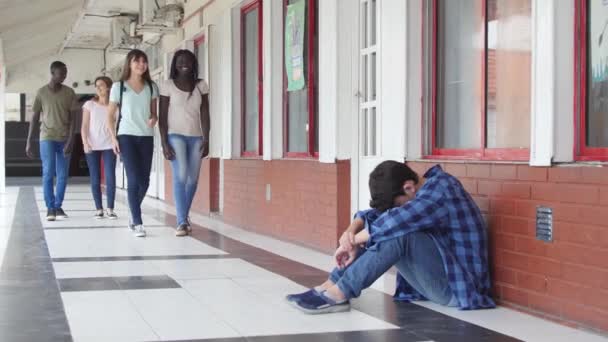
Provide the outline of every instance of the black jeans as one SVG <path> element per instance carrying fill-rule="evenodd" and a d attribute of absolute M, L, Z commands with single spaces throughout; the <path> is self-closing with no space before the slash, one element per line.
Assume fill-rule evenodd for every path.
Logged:
<path fill-rule="evenodd" d="M 128 201 L 131 214 L 132 224 L 137 225 L 142 224 L 141 205 L 148 189 L 150 182 L 150 176 L 153 157 L 154 141 L 152 136 L 143 136 L 119 135 L 118 137 L 121 154 L 127 177 L 128 185 Z"/>

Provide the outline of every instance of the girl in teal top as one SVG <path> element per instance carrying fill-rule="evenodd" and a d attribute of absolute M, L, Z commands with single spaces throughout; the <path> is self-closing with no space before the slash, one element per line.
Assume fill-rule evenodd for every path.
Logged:
<path fill-rule="evenodd" d="M 142 221 L 141 206 L 149 186 L 154 144 L 154 128 L 157 122 L 157 104 L 158 92 L 157 87 L 151 79 L 148 67 L 148 60 L 146 55 L 143 51 L 135 49 L 129 52 L 126 58 L 122 76 L 120 82 L 115 82 L 111 88 L 108 115 L 108 125 L 111 129 L 112 141 L 114 153 L 121 155 L 128 181 L 128 200 L 131 216 L 129 227 L 135 237 L 145 237 L 146 233 Z"/>

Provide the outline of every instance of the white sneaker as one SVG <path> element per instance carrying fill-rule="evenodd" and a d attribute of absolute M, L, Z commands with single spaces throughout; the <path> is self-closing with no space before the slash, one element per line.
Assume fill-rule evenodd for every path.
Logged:
<path fill-rule="evenodd" d="M 135 225 L 133 231 L 133 235 L 136 237 L 146 237 L 146 232 L 143 225 Z"/>
<path fill-rule="evenodd" d="M 104 218 L 104 214 L 103 210 L 97 210 L 94 216 L 95 219 L 102 219 Z"/>
<path fill-rule="evenodd" d="M 106 212 L 106 216 L 111 220 L 116 220 L 118 217 L 114 211 L 112 210 L 114 209 L 107 209 Z"/>

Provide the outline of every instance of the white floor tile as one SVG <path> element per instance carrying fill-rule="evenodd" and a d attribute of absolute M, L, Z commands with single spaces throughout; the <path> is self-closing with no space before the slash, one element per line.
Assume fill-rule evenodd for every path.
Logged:
<path fill-rule="evenodd" d="M 97 212 L 93 205 L 91 208 L 87 209 L 72 210 L 64 209 L 69 218 L 73 220 L 83 220 L 83 222 L 90 222 L 91 220 L 95 220 L 94 215 Z M 119 215 L 119 219 L 128 219 L 128 207 L 119 206 L 115 208 L 115 214 Z M 41 217 L 45 217 L 46 213 L 46 208 L 40 212 Z M 106 217 L 100 221 L 105 223 Z"/>
<path fill-rule="evenodd" d="M 164 275 L 166 274 L 149 261 L 143 260 L 131 260 L 127 261 L 113 261 L 91 262 L 57 262 L 53 263 L 56 279 L 69 278 L 111 277 L 141 276 Z"/>
<path fill-rule="evenodd" d="M 92 199 L 90 201 L 82 200 L 74 201 L 76 200 L 68 201 L 63 201 L 62 207 L 68 214 L 74 210 L 95 210 L 95 205 Z M 38 206 L 39 210 L 46 210 L 46 203 L 42 200 L 37 200 L 36 202 Z M 127 206 L 123 204 L 119 205 L 117 203 L 116 208 L 127 208 Z M 106 203 L 104 200 L 103 204 L 105 207 Z"/>
<path fill-rule="evenodd" d="M 114 220 L 105 219 L 97 220 L 92 217 L 92 212 L 71 212 L 66 209 L 66 213 L 70 216 L 66 219 L 58 219 L 54 221 L 46 221 L 46 212 L 39 212 L 41 221 L 44 228 L 63 227 L 80 227 L 84 228 L 89 227 L 104 227 L 108 226 L 123 227 L 126 229 L 129 222 L 129 218 L 126 211 L 117 211 L 118 219 Z M 164 224 L 154 219 L 145 216 L 143 219 L 144 227 L 147 224 L 151 226 L 155 226 L 164 225 Z"/>
<path fill-rule="evenodd" d="M 240 336 L 237 332 L 224 322 L 219 319 L 216 314 L 210 311 L 183 289 L 160 289 L 158 290 L 135 290 L 125 291 L 127 295 L 145 320 L 152 328 L 155 333 L 163 340 L 200 339 L 234 337 Z"/>
<path fill-rule="evenodd" d="M 122 291 L 88 291 L 84 292 L 65 292 L 61 294 L 71 331 L 74 341 L 157 341 L 159 338 L 141 316 L 129 299 Z"/>
<path fill-rule="evenodd" d="M 240 259 L 195 259 L 185 260 L 165 260 L 151 261 L 168 275 L 175 279 L 198 279 L 221 278 L 235 278 L 250 277 L 276 279 L 282 277 L 250 263 Z"/>
<path fill-rule="evenodd" d="M 86 229 L 49 229 L 45 230 L 46 241 L 52 258 L 85 257 L 141 256 L 217 254 L 227 254 L 222 251 L 189 237 L 183 238 L 177 238 L 171 229 L 165 228 L 147 228 L 147 238 L 137 238 L 132 236 L 127 227 L 122 228 Z"/>
<path fill-rule="evenodd" d="M 0 197 L 0 207 L 15 207 L 17 203 L 18 195 L 19 194 L 1 194 Z"/>
<path fill-rule="evenodd" d="M 217 313 L 223 319 L 245 336 L 275 335 L 332 332 L 383 329 L 395 329 L 398 327 L 367 315 L 355 310 L 349 312 L 330 315 L 307 315 L 300 312 L 284 301 L 269 301 L 242 287 L 230 279 L 209 279 L 207 280 L 194 280 L 178 281 L 183 287 L 212 311 Z M 284 294 L 277 294 L 278 299 Z M 255 321 L 250 317 L 256 317 Z"/>
<path fill-rule="evenodd" d="M 14 214 L 16 209 L 13 207 L 0 207 L 0 229 L 6 228 L 10 228 L 12 225 L 14 217 Z"/>
<path fill-rule="evenodd" d="M 275 278 L 237 278 L 232 280 L 238 284 L 238 285 L 254 293 L 259 296 L 263 297 L 267 300 L 275 302 L 282 302 L 287 294 L 299 293 L 309 290 L 304 286 L 299 284 L 289 279 L 282 277 L 277 277 Z"/>

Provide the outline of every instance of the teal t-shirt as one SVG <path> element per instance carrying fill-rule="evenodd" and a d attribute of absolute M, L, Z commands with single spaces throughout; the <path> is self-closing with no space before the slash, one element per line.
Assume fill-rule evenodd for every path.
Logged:
<path fill-rule="evenodd" d="M 151 113 L 150 108 L 152 99 L 158 98 L 158 89 L 155 83 L 152 84 L 152 93 L 149 86 L 146 83 L 141 93 L 136 93 L 125 80 L 123 89 L 122 100 L 121 115 L 122 117 L 120 121 L 118 135 L 150 136 L 154 136 L 154 129 L 147 126 Z M 112 86 L 110 93 L 110 101 L 119 104 L 120 102 L 120 82 L 115 82 Z"/>

